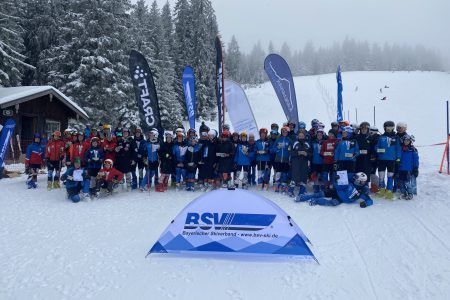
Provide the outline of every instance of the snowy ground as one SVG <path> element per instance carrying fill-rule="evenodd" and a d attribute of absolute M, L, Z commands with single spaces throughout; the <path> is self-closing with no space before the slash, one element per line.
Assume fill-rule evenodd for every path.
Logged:
<path fill-rule="evenodd" d="M 420 147 L 422 165 L 419 180 L 419 196 L 411 202 L 378 200 L 373 207 L 361 209 L 356 205 L 343 205 L 333 208 L 307 206 L 271 192 L 262 193 L 289 213 L 313 243 L 312 250 L 320 263 L 285 260 L 266 260 L 234 258 L 151 256 L 145 260 L 146 253 L 169 223 L 185 205 L 200 194 L 184 192 L 152 193 L 124 192 L 107 199 L 73 204 L 65 199 L 63 190 L 47 192 L 45 188 L 45 175 L 40 176 L 38 190 L 25 190 L 24 178 L 0 180 L 0 299 L 123 299 L 132 298 L 167 299 L 450 299 L 450 193 L 449 176 L 437 174 L 443 147 Z M 379 102 L 379 86 L 391 85 L 390 104 L 396 110 L 391 114 L 380 111 L 379 121 L 391 116 L 395 121 L 406 120 L 418 138 L 417 144 L 441 142 L 445 126 L 440 100 L 450 95 L 450 75 L 439 73 L 372 73 L 343 73 L 344 85 L 357 77 L 361 99 L 345 94 L 346 105 L 353 105 L 356 101 Z M 299 110 L 302 118 L 309 120 L 316 116 L 329 123 L 323 98 L 317 98 L 327 86 L 330 95 L 334 95 L 335 87 L 332 74 L 296 79 L 297 97 L 304 103 Z M 269 123 L 281 112 L 272 98 L 276 95 L 266 86 L 248 92 L 258 122 Z M 419 105 L 412 95 L 422 100 L 426 91 L 433 91 L 425 105 Z M 420 127 L 423 123 L 430 124 L 427 128 Z M 365 89 L 374 91 L 363 95 Z M 403 102 L 403 110 L 397 109 Z"/>

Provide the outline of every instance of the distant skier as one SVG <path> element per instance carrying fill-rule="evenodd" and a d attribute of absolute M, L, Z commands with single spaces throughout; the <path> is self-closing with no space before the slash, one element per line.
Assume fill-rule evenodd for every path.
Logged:
<path fill-rule="evenodd" d="M 385 96 L 379 100 L 383 100 L 381 101 L 387 100 L 387 97 Z"/>

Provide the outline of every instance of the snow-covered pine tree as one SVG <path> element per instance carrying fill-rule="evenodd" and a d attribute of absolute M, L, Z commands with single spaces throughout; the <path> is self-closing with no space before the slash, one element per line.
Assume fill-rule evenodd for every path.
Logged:
<path fill-rule="evenodd" d="M 241 80 L 240 76 L 241 52 L 240 51 L 238 43 L 234 35 L 233 35 L 229 44 L 228 45 L 225 58 L 225 73 L 227 77 L 237 82 Z"/>
<path fill-rule="evenodd" d="M 25 0 L 20 2 L 21 20 L 21 25 L 24 31 L 23 35 L 24 39 L 24 49 L 23 53 L 26 57 L 25 62 L 26 62 L 34 66 L 39 66 L 40 55 L 43 50 L 48 49 L 55 44 L 58 33 L 56 30 L 56 21 L 54 7 L 55 1 L 43 0 Z M 21 85 L 41 85 L 45 83 L 42 73 L 38 67 L 36 70 L 25 70 Z"/>
<path fill-rule="evenodd" d="M 215 60 L 216 54 L 214 42 L 218 31 L 218 26 L 212 5 L 210 0 L 192 0 L 191 11 L 192 19 L 191 23 L 193 30 L 193 52 L 195 55 L 192 63 L 196 76 L 197 113 L 200 118 L 211 120 L 215 119 L 216 115 L 217 107 L 215 96 L 216 91 L 215 86 L 216 82 L 215 73 Z"/>
<path fill-rule="evenodd" d="M 162 124 L 164 128 L 171 129 L 182 118 L 182 108 L 180 104 L 177 100 L 173 85 L 175 78 L 175 68 L 171 57 L 169 53 L 170 47 L 169 40 L 165 38 L 170 35 L 171 29 L 163 26 L 171 26 L 171 22 L 164 23 L 162 20 L 161 14 L 156 1 L 154 1 L 151 6 L 149 17 L 149 25 L 151 29 L 150 42 L 154 51 L 153 56 L 147 59 L 154 76 L 154 79 L 159 101 Z"/>
<path fill-rule="evenodd" d="M 173 47 L 171 52 L 173 56 L 176 80 L 174 82 L 174 90 L 176 94 L 177 100 L 183 109 L 184 113 L 184 116 L 187 116 L 185 107 L 185 103 L 181 79 L 182 73 L 185 66 L 192 64 L 193 52 L 193 41 L 192 18 L 189 0 L 177 0 L 174 9 L 174 34 Z"/>
<path fill-rule="evenodd" d="M 128 42 L 129 14 L 130 4 L 128 0 L 79 0 L 77 13 L 83 14 L 84 31 L 75 36 L 76 42 L 79 46 L 75 51 L 81 59 L 75 71 L 70 74 L 67 79 L 66 90 L 67 94 L 75 99 L 90 115 L 92 119 L 104 122 L 115 122 L 122 120 L 129 124 L 130 113 L 129 105 L 135 102 L 132 93 L 132 87 L 128 67 L 129 46 Z"/>
<path fill-rule="evenodd" d="M 19 1 L 13 0 L 2 0 L 0 3 L 0 86 L 15 86 L 20 85 L 23 73 L 26 69 L 34 71 L 35 67 L 25 62 L 26 57 L 20 53 L 24 50 L 23 37 L 23 29 L 20 25 L 21 21 L 20 16 L 20 8 Z"/>

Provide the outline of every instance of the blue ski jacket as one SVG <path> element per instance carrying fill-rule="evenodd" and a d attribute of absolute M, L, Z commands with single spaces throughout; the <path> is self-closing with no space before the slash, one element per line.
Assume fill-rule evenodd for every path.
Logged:
<path fill-rule="evenodd" d="M 393 133 L 385 133 L 380 136 L 377 143 L 375 147 L 375 152 L 376 150 L 378 160 L 384 160 L 391 161 L 396 160 L 401 158 L 401 150 L 400 141 L 398 137 Z"/>
<path fill-rule="evenodd" d="M 160 148 L 160 144 L 156 142 L 156 143 L 147 142 L 145 145 L 145 150 L 143 156 L 143 157 L 147 157 L 148 161 L 151 162 L 158 162 L 158 152 Z"/>
<path fill-rule="evenodd" d="M 184 141 L 180 143 L 180 142 L 175 141 L 174 143 L 173 150 L 173 154 L 177 163 L 183 163 L 184 161 L 184 156 L 187 149 L 187 143 Z"/>
<path fill-rule="evenodd" d="M 321 155 L 320 156 L 321 148 L 321 147 L 323 140 L 314 140 L 312 144 L 313 148 L 312 159 L 312 163 L 315 164 L 323 164 L 323 159 Z"/>
<path fill-rule="evenodd" d="M 72 179 L 67 178 L 69 177 L 73 177 L 73 176 L 75 169 L 74 167 L 69 167 L 66 172 L 61 176 L 61 180 L 65 181 L 65 185 L 66 189 L 72 189 L 77 187 L 81 184 L 82 186 L 83 182 L 78 181 L 75 181 Z M 82 172 L 83 179 L 87 179 L 88 177 L 87 171 L 85 169 L 81 168 L 77 170 L 81 170 Z"/>
<path fill-rule="evenodd" d="M 349 139 L 351 140 L 343 140 L 339 142 L 337 146 L 335 151 L 334 158 L 337 161 L 356 161 L 356 158 L 359 154 L 359 147 L 357 141 L 353 139 Z"/>
<path fill-rule="evenodd" d="M 289 137 L 280 136 L 274 143 L 271 150 L 274 154 L 275 152 L 275 162 L 286 163 L 290 162 L 289 161 L 290 151 L 291 145 L 292 147 L 292 142 L 289 138 Z"/>
<path fill-rule="evenodd" d="M 418 169 L 419 167 L 419 157 L 417 149 L 413 146 L 409 145 L 410 146 L 403 146 L 402 148 L 399 171 L 411 171 L 414 169 Z"/>
<path fill-rule="evenodd" d="M 104 152 L 98 147 L 91 147 L 86 151 L 85 156 L 85 161 L 88 169 L 99 169 L 102 167 L 102 163 L 104 158 Z"/>
<path fill-rule="evenodd" d="M 244 166 L 248 166 L 251 164 L 250 153 L 251 149 L 249 148 L 248 143 L 242 143 L 237 145 L 236 150 L 235 156 L 234 160 L 237 165 Z"/>
<path fill-rule="evenodd" d="M 264 140 L 260 139 L 256 141 L 255 147 L 256 161 L 263 161 L 267 162 L 270 161 L 270 143 L 268 140 Z"/>
<path fill-rule="evenodd" d="M 339 199 L 338 200 L 343 203 L 352 203 L 359 199 L 361 199 L 365 201 L 368 207 L 369 206 L 373 204 L 373 200 L 371 199 L 369 195 L 370 191 L 368 187 L 367 186 L 361 187 L 358 190 L 351 181 L 348 185 L 340 185 L 336 184 L 336 191 Z"/>

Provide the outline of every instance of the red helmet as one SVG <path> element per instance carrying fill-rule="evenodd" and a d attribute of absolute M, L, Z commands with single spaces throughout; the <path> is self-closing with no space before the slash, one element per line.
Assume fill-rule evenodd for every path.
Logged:
<path fill-rule="evenodd" d="M 53 136 L 61 137 L 61 132 L 57 130 L 58 131 L 54 131 Z"/>
<path fill-rule="evenodd" d="M 265 128 L 261 128 L 259 131 L 260 136 L 262 132 L 263 133 L 267 136 L 268 132 L 269 131 Z"/>
<path fill-rule="evenodd" d="M 290 128 L 287 126 L 283 126 L 281 130 L 283 131 L 284 130 L 288 132 L 290 132 Z"/>

